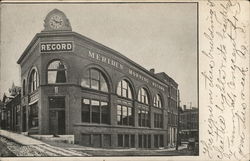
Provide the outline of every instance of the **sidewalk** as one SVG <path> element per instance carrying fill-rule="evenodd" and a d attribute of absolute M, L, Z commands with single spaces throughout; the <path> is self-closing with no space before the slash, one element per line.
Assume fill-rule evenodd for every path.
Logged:
<path fill-rule="evenodd" d="M 43 142 L 24 135 L 4 130 L 0 130 L 0 140 L 3 146 L 11 151 L 16 156 L 89 156 L 87 153 L 79 152 L 72 149 L 67 149 L 49 145 L 49 144 Z M 5 139 L 5 138 L 9 139 L 9 141 Z"/>
<path fill-rule="evenodd" d="M 4 130 L 0 130 L 0 136 L 2 136 L 22 145 L 37 145 L 44 144 L 44 143 L 40 141 L 26 136 L 21 134 L 16 134 L 18 133 L 11 132 Z"/>

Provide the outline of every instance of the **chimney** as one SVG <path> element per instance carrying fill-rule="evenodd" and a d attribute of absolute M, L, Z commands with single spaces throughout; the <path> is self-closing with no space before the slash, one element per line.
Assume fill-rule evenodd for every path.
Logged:
<path fill-rule="evenodd" d="M 155 73 L 155 69 L 153 68 L 149 70 L 151 71 L 150 72 L 154 74 Z"/>
<path fill-rule="evenodd" d="M 186 110 L 186 105 L 182 105 L 184 106 L 184 110 Z"/>

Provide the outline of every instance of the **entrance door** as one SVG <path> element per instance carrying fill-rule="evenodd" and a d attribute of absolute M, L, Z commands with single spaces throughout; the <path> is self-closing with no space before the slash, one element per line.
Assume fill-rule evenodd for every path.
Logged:
<path fill-rule="evenodd" d="M 61 134 L 59 135 L 65 134 L 65 102 L 64 97 L 52 97 L 50 98 L 49 99 L 49 130 L 50 134 Z"/>
<path fill-rule="evenodd" d="M 49 130 L 50 128 L 50 134 L 65 134 L 65 111 L 63 110 L 50 110 L 50 114 L 49 115 L 50 119 L 50 123 L 49 126 L 50 124 Z"/>

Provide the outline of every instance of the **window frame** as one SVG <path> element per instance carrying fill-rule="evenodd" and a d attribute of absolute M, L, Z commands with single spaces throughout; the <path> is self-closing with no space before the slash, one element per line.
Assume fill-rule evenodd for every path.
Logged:
<path fill-rule="evenodd" d="M 138 116 L 138 126 L 141 127 L 150 127 L 151 125 L 150 120 L 151 116 L 150 115 L 150 111 L 149 107 L 142 107 L 138 109 L 138 114 L 137 112 Z"/>
<path fill-rule="evenodd" d="M 98 124 L 103 124 L 110 125 L 111 123 L 111 116 L 110 111 L 111 113 L 110 105 L 108 101 L 99 100 L 95 99 L 87 98 L 82 98 L 81 101 L 81 123 Z M 94 122 L 93 119 L 93 108 L 92 101 L 97 101 L 99 105 L 98 104 L 99 122 Z M 89 110 L 88 108 L 87 112 L 89 116 L 89 120 L 87 121 L 83 121 L 83 112 L 86 112 L 86 110 L 84 106 L 84 100 L 88 100 L 89 104 L 88 103 L 89 107 Z M 102 107 L 102 103 L 106 103 L 107 104 L 105 108 L 108 108 L 108 112 L 106 112 L 104 113 L 106 114 L 108 113 L 108 119 L 105 119 L 109 121 L 106 122 L 102 120 L 105 120 L 101 117 L 103 117 L 103 110 L 104 112 L 103 108 L 105 107 Z"/>
<path fill-rule="evenodd" d="M 58 84 L 67 83 L 68 81 L 68 77 L 67 79 L 68 74 L 68 70 L 67 66 L 65 62 L 59 59 L 55 59 L 51 61 L 50 61 L 47 66 L 46 71 L 47 80 L 46 78 L 47 84 Z M 65 82 L 55 82 L 57 81 L 53 82 L 49 82 L 49 72 L 57 72 L 59 71 L 64 71 L 65 73 Z M 62 63 L 63 66 L 64 64 L 64 69 L 56 69 L 52 68 L 54 69 L 49 69 L 50 65 L 53 63 L 56 62 Z"/>
<path fill-rule="evenodd" d="M 163 128 L 163 114 L 161 113 L 154 113 L 154 128 Z"/>
<path fill-rule="evenodd" d="M 84 88 L 86 88 L 94 90 L 108 93 L 110 91 L 107 77 L 100 69 L 94 68 L 88 68 L 86 72 L 86 76 L 83 76 L 81 80 L 81 86 Z M 92 71 L 98 72 L 98 79 L 97 79 L 91 76 L 93 75 Z M 97 82 L 98 86 L 97 88 L 94 88 L 93 85 L 92 85 L 94 81 Z M 103 80 L 105 82 L 106 90 L 101 88 L 104 87 L 101 84 Z M 86 81 L 87 84 L 86 85 L 82 85 L 83 80 Z"/>
<path fill-rule="evenodd" d="M 153 106 L 159 108 L 163 108 L 163 100 L 160 94 L 159 93 L 155 95 L 154 98 L 153 102 Z"/>
<path fill-rule="evenodd" d="M 141 87 L 138 92 L 138 94 L 137 98 L 138 102 L 140 102 L 141 103 L 149 106 L 150 102 L 149 97 L 149 92 L 145 87 Z"/>
<path fill-rule="evenodd" d="M 31 69 L 30 76 L 29 74 L 28 89 L 29 93 L 33 93 L 34 92 L 38 89 L 39 85 L 39 80 L 38 76 L 39 77 L 38 73 L 36 69 Z"/>
<path fill-rule="evenodd" d="M 125 79 L 123 79 L 119 81 L 117 86 L 116 93 L 119 97 L 121 97 L 132 100 L 133 98 L 132 90 L 132 86 L 130 82 Z M 124 93 L 125 91 L 125 95 Z"/>
<path fill-rule="evenodd" d="M 30 106 L 28 115 L 29 119 L 28 125 L 29 129 L 38 128 L 39 128 L 39 111 L 38 102 L 35 103 L 31 105 Z M 36 125 L 33 125 L 33 121 L 35 124 Z"/>
<path fill-rule="evenodd" d="M 135 119 L 134 115 L 134 111 L 133 107 L 125 105 L 119 104 L 118 103 L 116 107 L 117 111 L 117 125 L 122 126 L 134 126 L 134 119 Z M 127 116 L 126 114 L 127 119 L 126 121 L 127 123 L 125 124 L 123 119 L 125 115 L 123 115 L 124 110 L 122 109 L 126 109 L 126 112 Z M 120 115 L 118 115 L 118 108 L 120 108 Z M 118 123 L 118 116 L 120 116 L 120 120 Z M 129 110 L 131 113 L 131 115 L 129 115 Z M 119 123 L 120 122 L 122 123 Z"/>
<path fill-rule="evenodd" d="M 123 133 L 118 133 L 117 136 L 117 143 L 118 147 L 127 148 L 134 148 L 135 146 L 135 134 Z"/>

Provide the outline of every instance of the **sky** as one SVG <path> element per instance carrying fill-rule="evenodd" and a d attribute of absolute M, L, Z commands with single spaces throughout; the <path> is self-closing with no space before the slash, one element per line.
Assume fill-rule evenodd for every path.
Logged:
<path fill-rule="evenodd" d="M 21 86 L 20 73 L 20 67 L 16 62 L 35 35 L 44 29 L 43 25 L 46 15 L 55 8 L 59 9 L 65 13 L 71 24 L 72 30 L 83 35 L 119 52 L 148 70 L 154 68 L 156 72 L 164 72 L 174 79 L 179 85 L 181 105 L 185 104 L 197 107 L 197 9 L 195 3 L 145 3 L 133 4 L 128 4 L 30 4 L 1 4 L 1 30 L 0 67 L 0 100 L 5 92 L 6 94 L 14 81 L 15 85 Z"/>

